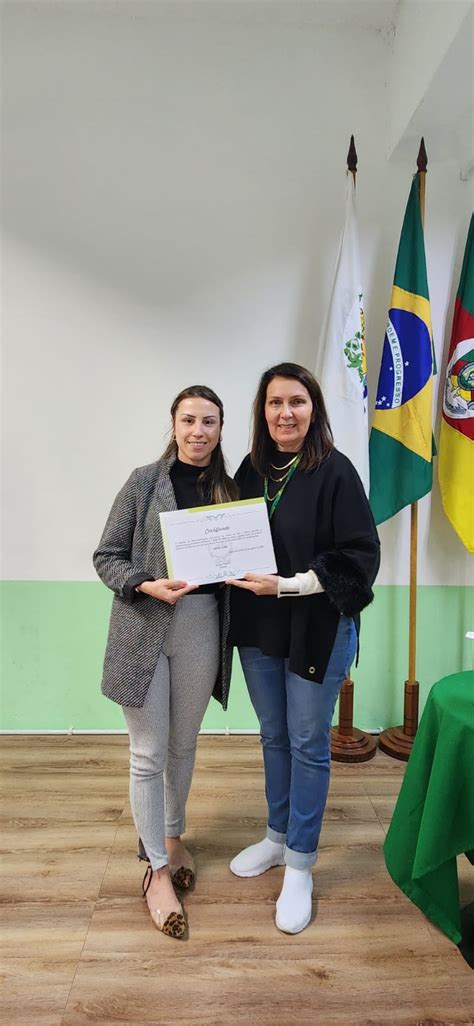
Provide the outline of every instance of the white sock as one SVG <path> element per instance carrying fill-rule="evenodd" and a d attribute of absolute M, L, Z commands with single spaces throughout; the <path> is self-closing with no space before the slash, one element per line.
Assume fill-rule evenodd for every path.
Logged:
<path fill-rule="evenodd" d="M 266 837 L 259 842 L 248 847 L 235 856 L 230 864 L 230 868 L 233 873 L 238 876 L 257 876 L 275 866 L 284 864 L 284 842 L 276 842 Z"/>
<path fill-rule="evenodd" d="M 307 926 L 311 917 L 311 900 L 313 885 L 311 869 L 298 870 L 286 865 L 283 886 L 276 907 L 276 926 L 285 932 L 294 933 L 299 932 Z"/>
<path fill-rule="evenodd" d="M 270 857 L 274 855 L 279 853 L 285 846 L 284 842 L 276 842 L 266 836 L 257 844 L 263 855 L 268 854 Z"/>

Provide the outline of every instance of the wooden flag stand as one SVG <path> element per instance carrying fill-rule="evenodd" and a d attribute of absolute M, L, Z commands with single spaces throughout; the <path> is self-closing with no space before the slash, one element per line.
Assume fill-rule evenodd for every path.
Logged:
<path fill-rule="evenodd" d="M 351 763 L 358 763 L 367 761 L 375 755 L 376 749 L 376 738 L 371 735 L 353 727 L 353 697 L 354 683 L 350 677 L 345 679 L 339 697 L 339 722 L 337 727 L 333 727 L 331 733 L 331 758 L 335 761 Z"/>
<path fill-rule="evenodd" d="M 379 743 L 381 750 L 399 760 L 407 761 L 411 752 L 418 726 L 419 684 L 415 677 L 416 651 L 416 608 L 417 586 L 417 541 L 418 505 L 416 501 L 411 506 L 410 565 L 409 633 L 409 659 L 408 678 L 404 686 L 404 718 L 403 725 L 387 729 L 380 734 Z M 417 160 L 420 195 L 420 208 L 422 223 L 424 223 L 425 193 L 425 183 L 427 163 L 427 155 L 422 137 Z"/>
<path fill-rule="evenodd" d="M 375 755 L 376 747 L 376 739 L 371 735 L 353 727 L 353 701 L 354 683 L 349 675 L 344 681 L 339 698 L 339 722 L 337 727 L 332 728 L 331 735 L 331 758 L 335 761 L 353 763 L 368 761 Z M 355 185 L 357 169 L 357 156 L 354 139 L 352 134 L 347 159 L 348 171 L 352 173 Z"/>
<path fill-rule="evenodd" d="M 391 756 L 400 760 L 407 761 L 411 752 L 414 738 L 418 727 L 419 682 L 415 678 L 416 642 L 416 609 L 417 567 L 417 503 L 412 503 L 411 508 L 410 576 L 409 631 L 409 674 L 404 686 L 404 720 L 403 725 L 384 730 L 379 736 L 379 745 L 382 751 Z"/>

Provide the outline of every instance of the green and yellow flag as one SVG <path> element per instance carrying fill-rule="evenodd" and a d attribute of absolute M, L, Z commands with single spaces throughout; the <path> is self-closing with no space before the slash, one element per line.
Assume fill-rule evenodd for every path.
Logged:
<path fill-rule="evenodd" d="M 373 423 L 369 443 L 370 477 L 370 502 L 376 523 L 381 523 L 429 492 L 432 486 L 432 393 L 433 355 L 430 307 L 420 203 L 420 178 L 415 174 L 407 204 L 400 240 L 380 371 Z"/>

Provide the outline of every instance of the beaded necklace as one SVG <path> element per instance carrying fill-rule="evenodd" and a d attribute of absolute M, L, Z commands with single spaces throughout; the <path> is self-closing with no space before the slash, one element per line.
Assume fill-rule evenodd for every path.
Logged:
<path fill-rule="evenodd" d="M 269 511 L 269 519 L 271 519 L 277 507 L 285 488 L 298 468 L 299 463 L 301 459 L 301 455 L 299 454 L 292 463 L 288 471 L 282 479 L 282 484 L 275 496 L 271 500 L 268 491 L 268 484 L 269 480 L 268 476 L 265 476 L 264 481 L 264 497 L 267 502 L 271 503 Z"/>

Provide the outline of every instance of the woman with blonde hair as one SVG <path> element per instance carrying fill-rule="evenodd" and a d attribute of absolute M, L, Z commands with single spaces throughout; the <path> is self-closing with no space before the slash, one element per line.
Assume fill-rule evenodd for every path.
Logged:
<path fill-rule="evenodd" d="M 228 589 L 213 585 L 198 587 L 184 581 L 168 579 L 159 512 L 235 500 L 237 488 L 227 473 L 221 446 L 223 404 L 214 391 L 199 384 L 182 390 L 171 405 L 172 439 L 159 461 L 134 470 L 116 497 L 93 559 L 98 576 L 114 593 L 102 684 L 102 693 L 122 706 L 130 737 L 130 796 L 132 812 L 139 837 L 139 856 L 149 862 L 143 885 L 151 916 L 158 929 L 169 936 L 182 937 L 187 926 L 183 908 L 174 888 L 186 890 L 194 883 L 195 866 L 181 839 L 185 826 L 185 809 L 193 772 L 198 731 L 212 693 L 226 708 L 232 655 L 228 640 Z"/>

